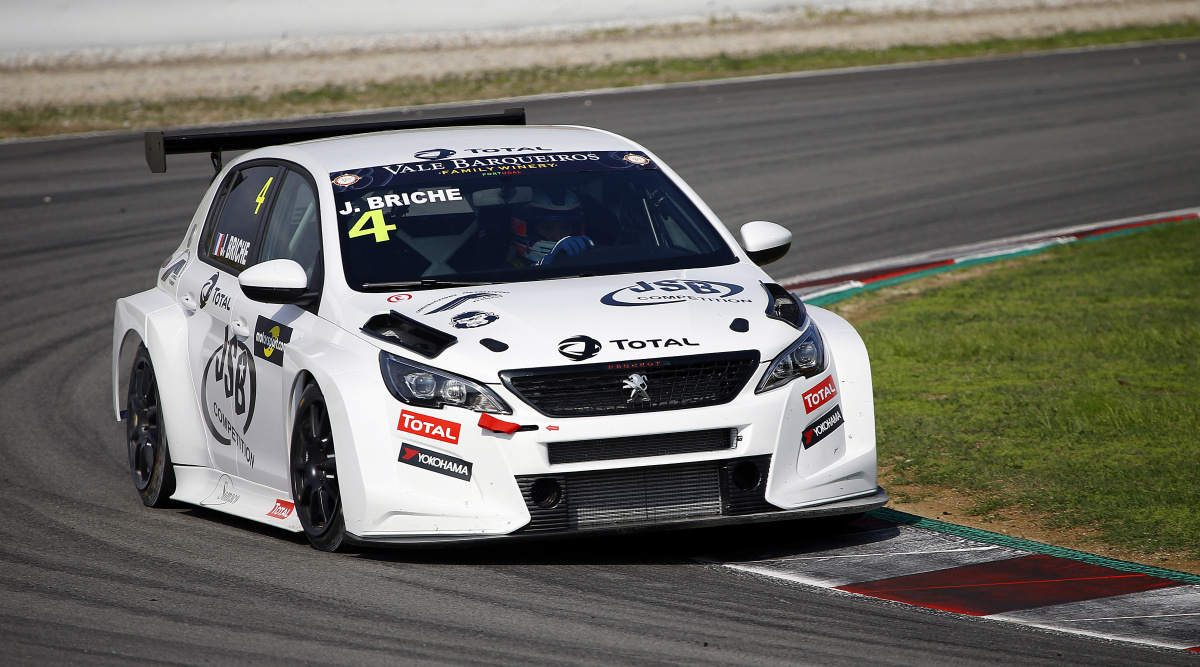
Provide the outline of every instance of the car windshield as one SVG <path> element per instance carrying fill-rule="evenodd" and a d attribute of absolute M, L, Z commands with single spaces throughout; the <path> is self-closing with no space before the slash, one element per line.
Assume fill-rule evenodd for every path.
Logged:
<path fill-rule="evenodd" d="M 517 156 L 446 159 L 372 167 L 332 173 L 345 275 L 351 288 L 362 291 L 469 283 L 516 282 L 568 276 L 613 274 L 724 265 L 737 261 L 729 246 L 694 204 L 642 152 L 531 153 Z"/>

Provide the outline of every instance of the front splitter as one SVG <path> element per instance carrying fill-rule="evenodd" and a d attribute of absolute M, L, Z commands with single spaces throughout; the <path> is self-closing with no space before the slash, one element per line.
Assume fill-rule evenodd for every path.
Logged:
<path fill-rule="evenodd" d="M 393 547 L 447 547 L 476 545 L 483 542 L 498 542 L 527 541 L 626 534 L 643 532 L 677 530 L 804 519 L 812 519 L 861 514 L 884 506 L 890 500 L 883 488 L 878 486 L 873 494 L 816 506 L 735 516 L 719 516 L 602 526 L 553 533 L 522 533 L 520 529 L 511 533 L 496 535 L 430 535 L 408 536 L 361 536 L 347 532 L 344 539 L 346 543 L 358 546 Z"/>

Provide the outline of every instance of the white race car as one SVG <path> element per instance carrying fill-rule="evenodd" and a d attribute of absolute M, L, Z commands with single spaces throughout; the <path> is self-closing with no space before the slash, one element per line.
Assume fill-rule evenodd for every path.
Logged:
<path fill-rule="evenodd" d="M 114 408 L 127 425 L 130 470 L 144 504 L 159 507 L 171 498 L 305 534 L 317 549 L 335 550 L 344 545 L 431 543 L 860 514 L 887 502 L 877 483 L 872 386 L 867 352 L 857 333 L 841 317 L 801 303 L 758 268 L 786 254 L 792 234 L 773 222 L 749 222 L 741 230 L 744 250 L 690 188 L 649 150 L 609 132 L 575 126 L 525 126 L 524 111 L 484 116 L 195 135 L 146 133 L 146 152 L 152 171 L 164 172 L 168 153 L 210 152 L 218 170 L 179 247 L 164 263 L 155 288 L 117 301 L 113 345 Z M 221 151 L 253 149 L 222 167 Z"/>

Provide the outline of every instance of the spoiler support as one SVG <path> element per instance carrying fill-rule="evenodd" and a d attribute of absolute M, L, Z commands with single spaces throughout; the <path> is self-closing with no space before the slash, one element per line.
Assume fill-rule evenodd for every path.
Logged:
<path fill-rule="evenodd" d="M 356 134 L 408 129 L 492 125 L 526 125 L 525 108 L 509 108 L 504 113 L 446 118 L 412 119 L 350 124 L 338 124 L 277 129 L 206 133 L 202 134 L 186 132 L 168 133 L 161 131 L 146 132 L 144 136 L 146 159 L 152 173 L 166 172 L 166 156 L 174 154 L 209 152 L 214 167 L 218 173 L 223 166 L 222 150 L 247 150 L 267 146 Z"/>

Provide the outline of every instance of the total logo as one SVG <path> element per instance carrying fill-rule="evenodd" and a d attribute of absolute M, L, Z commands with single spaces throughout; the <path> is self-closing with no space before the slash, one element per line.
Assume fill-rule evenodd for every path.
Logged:
<path fill-rule="evenodd" d="M 833 381 L 832 376 L 828 376 L 824 381 L 817 385 L 812 389 L 802 395 L 807 415 L 823 405 L 838 394 Z"/>
<path fill-rule="evenodd" d="M 609 342 L 617 345 L 619 350 L 632 349 L 636 350 L 646 348 L 648 344 L 655 348 L 677 346 L 698 346 L 701 344 L 691 342 L 685 337 L 680 340 L 672 339 L 656 339 L 636 340 L 622 339 L 610 340 Z"/>
<path fill-rule="evenodd" d="M 218 284 L 220 273 L 214 273 L 205 283 L 200 290 L 199 301 L 200 308 L 204 308 L 211 300 L 212 304 L 229 312 L 231 300 L 228 294 L 222 291 Z"/>
<path fill-rule="evenodd" d="M 472 470 L 472 463 L 467 461 L 403 443 L 398 460 L 399 462 L 466 481 L 471 480 Z"/>
<path fill-rule="evenodd" d="M 802 438 L 803 449 L 808 449 L 818 443 L 831 433 L 840 428 L 844 421 L 839 405 L 835 405 L 833 409 L 824 414 L 803 431 Z"/>
<path fill-rule="evenodd" d="M 282 520 L 288 518 L 294 510 L 295 506 L 293 502 L 287 501 L 280 499 L 276 499 L 274 506 L 271 510 L 266 513 L 266 516 Z"/>
<path fill-rule="evenodd" d="M 461 426 L 457 423 L 403 410 L 397 428 L 398 430 L 453 444 L 458 444 Z"/>
<path fill-rule="evenodd" d="M 646 306 L 693 301 L 713 301 L 725 303 L 750 303 L 752 299 L 733 299 L 732 297 L 743 292 L 744 288 L 738 285 L 720 282 L 685 279 L 667 279 L 651 282 L 639 281 L 633 285 L 621 288 L 605 295 L 601 299 L 602 304 L 612 306 Z"/>
<path fill-rule="evenodd" d="M 493 148 L 474 148 L 466 149 L 462 152 L 473 154 L 504 153 L 544 151 L 550 151 L 554 149 L 539 147 L 497 147 Z M 439 160 L 451 157 L 457 154 L 456 151 L 449 149 L 426 149 L 413 154 L 415 158 L 425 160 Z"/>
<path fill-rule="evenodd" d="M 558 350 L 564 357 L 576 362 L 592 358 L 598 354 L 602 348 L 601 343 L 595 339 L 585 335 L 578 335 L 563 340 L 559 343 Z"/>

